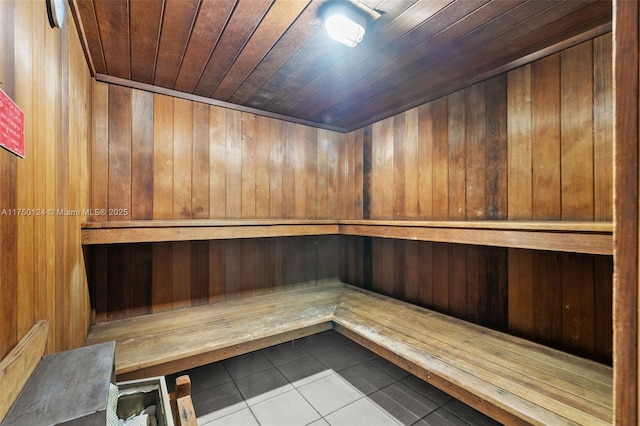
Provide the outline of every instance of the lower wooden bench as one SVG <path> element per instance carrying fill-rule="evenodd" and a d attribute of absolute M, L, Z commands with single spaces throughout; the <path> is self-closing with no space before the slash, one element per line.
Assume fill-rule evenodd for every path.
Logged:
<path fill-rule="evenodd" d="M 612 371 L 610 367 L 368 291 L 334 281 L 325 281 L 314 285 L 288 291 L 226 301 L 220 303 L 99 324 L 91 327 L 87 344 L 116 340 L 116 372 L 119 380 L 169 374 L 309 335 L 332 328 L 480 411 L 506 424 L 612 424 Z"/>

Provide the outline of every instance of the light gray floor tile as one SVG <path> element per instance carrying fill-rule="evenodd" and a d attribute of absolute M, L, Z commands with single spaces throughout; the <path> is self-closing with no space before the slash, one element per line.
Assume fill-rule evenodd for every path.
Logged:
<path fill-rule="evenodd" d="M 333 373 L 333 371 L 322 364 L 313 357 L 309 355 L 278 366 L 278 370 L 296 387 L 302 386 L 315 380 Z"/>
<path fill-rule="evenodd" d="M 395 382 L 396 380 L 378 368 L 367 362 L 364 362 L 340 371 L 339 375 L 364 394 L 367 395 L 379 390 Z"/>
<path fill-rule="evenodd" d="M 307 425 L 308 426 L 330 426 L 328 422 L 322 418 L 320 419 L 315 421 Z"/>
<path fill-rule="evenodd" d="M 249 408 L 246 408 L 241 410 L 210 422 L 204 423 L 200 423 L 200 425 L 205 426 L 259 426 L 259 424 L 253 415 L 253 414 Z"/>
<path fill-rule="evenodd" d="M 404 425 L 411 425 L 429 413 L 438 408 L 437 404 L 399 381 L 370 395 L 369 399 L 375 403 L 399 422 Z"/>
<path fill-rule="evenodd" d="M 366 398 L 362 398 L 353 403 L 326 416 L 325 419 L 331 426 L 398 426 L 397 422 Z"/>
<path fill-rule="evenodd" d="M 262 371 L 270 368 L 274 365 L 259 351 L 249 353 L 222 361 L 223 364 L 227 371 L 234 380 Z"/>
<path fill-rule="evenodd" d="M 291 390 L 250 407 L 261 426 L 304 426 L 312 422 L 321 418 L 317 411 L 299 394 L 297 390 Z"/>
<path fill-rule="evenodd" d="M 363 397 L 363 395 L 335 373 L 330 375 L 322 378 L 305 385 L 298 388 L 298 390 L 304 397 L 320 414 L 324 416 L 345 406 Z"/>
<path fill-rule="evenodd" d="M 290 390 L 294 389 L 287 379 L 274 367 L 270 369 L 266 370 L 236 380 L 236 385 L 242 394 L 249 406 L 253 405 L 267 399 Z"/>

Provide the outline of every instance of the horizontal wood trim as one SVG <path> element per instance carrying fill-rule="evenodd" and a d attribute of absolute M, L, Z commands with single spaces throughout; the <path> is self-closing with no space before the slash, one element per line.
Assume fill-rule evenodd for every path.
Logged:
<path fill-rule="evenodd" d="M 336 234 L 465 244 L 608 255 L 613 255 L 613 226 L 611 222 L 592 222 L 480 221 L 426 221 L 328 220 L 210 220 L 170 221 L 117 221 L 83 224 L 82 239 L 84 245 L 124 243 L 204 240 Z"/>
<path fill-rule="evenodd" d="M 4 418 L 24 387 L 30 376 L 37 366 L 44 354 L 49 334 L 49 321 L 42 320 L 37 322 L 6 357 L 0 361 L 0 383 L 2 383 L 2 390 L 0 393 L 0 422 Z"/>

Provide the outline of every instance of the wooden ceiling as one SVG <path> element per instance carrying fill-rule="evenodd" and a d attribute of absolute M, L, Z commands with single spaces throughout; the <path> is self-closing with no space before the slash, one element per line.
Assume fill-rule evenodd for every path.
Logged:
<path fill-rule="evenodd" d="M 611 30 L 612 6 L 610 0 L 534 0 L 363 0 L 365 4 L 379 11 L 383 16 L 368 26 L 364 41 L 353 49 L 328 39 L 318 15 L 318 10 L 326 0 L 70 0 L 90 67 L 96 79 L 167 93 L 216 104 L 228 105 L 245 110 L 258 110 L 267 114 L 336 130 L 353 130 L 436 98 L 521 64 L 526 61 Z"/>

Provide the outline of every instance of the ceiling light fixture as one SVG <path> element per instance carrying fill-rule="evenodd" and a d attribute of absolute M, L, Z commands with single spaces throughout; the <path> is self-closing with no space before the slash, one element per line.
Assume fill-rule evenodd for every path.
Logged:
<path fill-rule="evenodd" d="M 352 47 L 356 46 L 363 39 L 367 24 L 380 17 L 380 13 L 369 7 L 355 0 L 351 1 L 345 0 L 340 1 L 330 1 L 326 2 L 320 11 L 326 30 L 331 38 L 347 46 Z"/>

